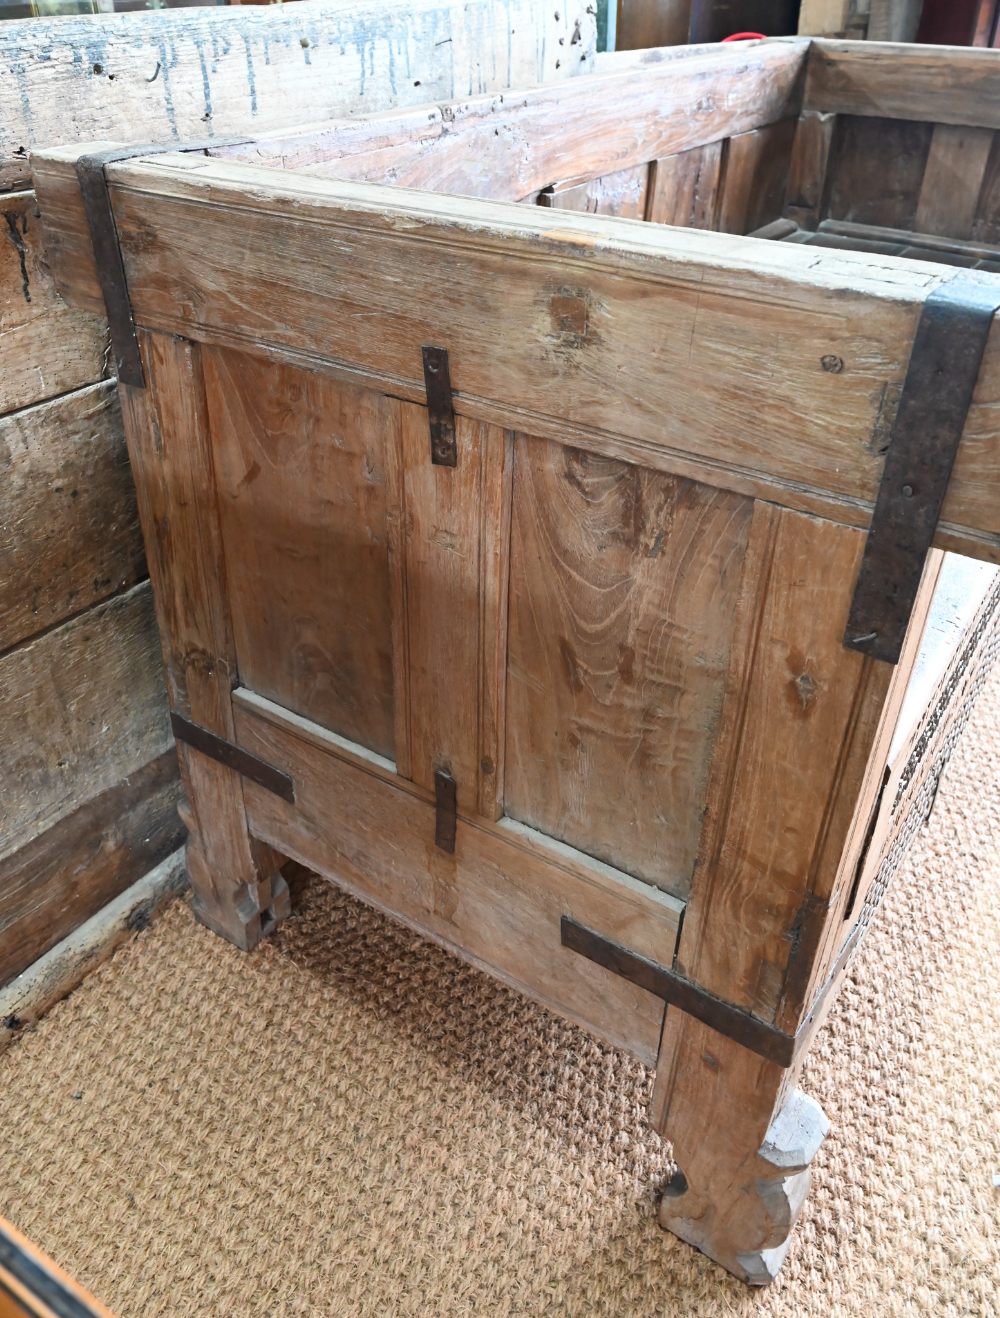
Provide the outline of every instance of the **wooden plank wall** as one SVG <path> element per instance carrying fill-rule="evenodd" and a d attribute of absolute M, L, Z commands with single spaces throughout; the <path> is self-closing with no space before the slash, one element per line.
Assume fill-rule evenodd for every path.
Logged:
<path fill-rule="evenodd" d="M 29 166 L 34 148 L 87 140 L 154 142 L 257 133 L 320 118 L 523 86 L 590 70 L 595 46 L 594 14 L 586 0 L 539 7 L 530 0 L 365 0 L 319 0 L 315 3 L 260 9 L 182 10 L 3 23 L 0 31 L 0 485 L 0 740 L 15 763 L 0 825 L 0 986 L 178 847 L 183 835 L 175 812 L 178 792 L 150 594 L 103 319 L 67 306 L 56 293 L 45 265 Z"/>
<path fill-rule="evenodd" d="M 843 114 L 829 117 L 827 125 L 829 155 L 821 195 L 813 194 L 815 220 L 828 219 L 992 245 L 1000 242 L 1000 135 L 992 129 L 912 120 Z M 789 201 L 796 206 L 804 199 L 790 194 Z"/>
<path fill-rule="evenodd" d="M 554 208 L 639 219 L 682 227 L 694 227 L 731 234 L 748 234 L 780 217 L 784 207 L 797 119 L 790 117 L 596 178 L 561 181 L 538 193 L 537 203 Z"/>

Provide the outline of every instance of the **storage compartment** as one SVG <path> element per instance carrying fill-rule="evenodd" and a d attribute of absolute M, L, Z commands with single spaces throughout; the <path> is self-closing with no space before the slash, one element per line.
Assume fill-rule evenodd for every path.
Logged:
<path fill-rule="evenodd" d="M 617 57 L 599 78 L 328 124 L 241 144 L 84 164 L 92 196 L 88 226 L 72 152 L 45 152 L 34 164 L 53 268 L 69 298 L 109 309 L 191 810 L 189 861 L 200 919 L 249 948 L 288 910 L 279 858 L 302 860 L 647 1061 L 659 1060 L 652 1118 L 673 1140 L 684 1175 L 661 1220 L 748 1280 L 766 1280 L 778 1266 L 824 1121 L 789 1081 L 870 917 L 884 858 L 905 834 L 910 781 L 941 766 L 895 744 L 924 633 L 945 551 L 1000 562 L 1000 351 L 990 317 L 1000 304 L 994 166 L 1000 56 L 780 40 L 707 53 Z M 993 655 L 997 594 L 987 565 L 958 652 L 940 670 L 976 675 Z M 931 322 L 942 297 L 956 320 L 944 347 Z M 955 398 L 943 415 L 926 387 L 940 378 Z M 947 357 L 955 335 L 972 346 L 960 363 Z M 957 264 L 972 268 L 972 284 L 949 285 Z"/>

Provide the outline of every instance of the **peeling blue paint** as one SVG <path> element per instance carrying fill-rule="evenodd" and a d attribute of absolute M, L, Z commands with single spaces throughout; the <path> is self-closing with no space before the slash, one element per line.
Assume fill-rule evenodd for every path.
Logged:
<path fill-rule="evenodd" d="M 250 108 L 253 115 L 257 115 L 257 100 L 255 72 L 251 43 L 247 35 L 243 34 L 242 38 L 245 51 L 245 56 L 247 75 L 247 84 L 250 96 Z"/>

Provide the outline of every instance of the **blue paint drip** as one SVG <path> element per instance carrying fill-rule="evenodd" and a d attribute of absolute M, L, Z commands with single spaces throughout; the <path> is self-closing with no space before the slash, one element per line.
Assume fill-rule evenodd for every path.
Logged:
<path fill-rule="evenodd" d="M 248 89 L 250 94 L 250 108 L 253 115 L 257 114 L 257 97 L 255 79 L 255 71 L 251 44 L 248 36 L 244 33 L 242 38 L 245 50 Z"/>
<path fill-rule="evenodd" d="M 196 46 L 202 77 L 202 83 L 205 112 L 203 119 L 206 123 L 210 123 L 212 116 L 212 101 L 211 84 L 202 41 L 196 40 Z"/>
<path fill-rule="evenodd" d="M 174 139 L 180 138 L 176 117 L 176 112 L 170 82 L 170 70 L 171 64 L 168 54 L 167 45 L 164 40 L 159 40 L 157 46 L 160 66 L 163 76 L 162 80 L 165 112 L 171 129 L 171 133 Z"/>

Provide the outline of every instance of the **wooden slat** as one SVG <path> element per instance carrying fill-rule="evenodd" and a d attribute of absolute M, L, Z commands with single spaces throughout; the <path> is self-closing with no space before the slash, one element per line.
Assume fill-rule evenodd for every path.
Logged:
<path fill-rule="evenodd" d="M 162 641 L 167 690 L 172 709 L 226 740 L 235 740 L 231 693 L 238 677 L 231 619 L 225 596 L 226 578 L 201 354 L 192 343 L 170 336 L 143 334 L 141 344 L 147 388 L 120 388 L 131 463 L 136 474 L 138 501 Z M 247 832 L 241 780 L 231 769 L 183 745 L 178 749 L 182 775 L 190 805 L 195 848 L 188 848 L 188 865 L 202 914 L 241 945 L 253 944 L 260 931 L 255 924 L 248 938 L 241 906 L 263 878 Z"/>
<path fill-rule="evenodd" d="M 243 684 L 385 757 L 394 756 L 393 662 L 390 611 L 386 447 L 396 444 L 398 403 L 325 377 L 236 352 L 216 350 L 205 353 L 205 377 L 226 569 L 227 602 L 232 614 L 237 661 Z"/>
<path fill-rule="evenodd" d="M 539 196 L 539 203 L 555 209 L 570 210 L 591 214 L 610 215 L 641 219 L 645 218 L 649 172 L 649 164 L 643 163 L 624 170 L 577 182 L 571 180 L 548 189 Z"/>
<path fill-rule="evenodd" d="M 323 731 L 236 699 L 239 743 L 294 775 L 298 800 L 293 807 L 249 783 L 246 789 L 248 814 L 254 831 L 286 854 L 336 877 L 339 883 L 556 1010 L 646 1060 L 656 1055 L 663 1004 L 622 979 L 614 978 L 560 945 L 559 920 L 567 913 L 648 954 L 672 954 L 682 903 L 562 848 L 549 847 L 514 825 L 459 821 L 454 855 L 434 848 L 434 807 L 427 795 L 395 787 L 379 773 L 324 742 Z"/>
<path fill-rule="evenodd" d="M 717 224 L 721 232 L 739 234 L 749 233 L 779 217 L 782 211 L 797 120 L 787 119 L 769 126 L 734 136 L 727 142 L 722 191 Z"/>
<path fill-rule="evenodd" d="M 788 177 L 784 213 L 806 228 L 814 228 L 825 213 L 824 205 L 827 186 L 829 160 L 837 121 L 836 116 L 807 110 L 800 117 L 796 126 Z"/>
<path fill-rule="evenodd" d="M 516 444 L 511 558 L 505 792 L 506 814 L 683 898 L 688 888 L 697 850 L 714 733 L 720 713 L 751 502 L 723 492 L 536 439 L 519 437 Z"/>
<path fill-rule="evenodd" d="M 132 482 L 113 383 L 90 386 L 0 419 L 0 653 L 139 581 L 146 574 Z"/>
<path fill-rule="evenodd" d="M 0 237 L 0 415 L 75 389 L 100 378 L 104 373 L 107 334 L 102 318 L 67 306 L 56 292 L 43 258 L 42 233 L 33 192 L 19 192 L 3 198 Z"/>
<path fill-rule="evenodd" d="M 234 137 L 352 112 L 360 106 L 415 105 L 563 77 L 589 68 L 595 45 L 594 8 L 581 0 L 544 6 L 525 0 L 399 0 L 315 0 L 311 4 L 238 9 L 185 9 L 152 13 L 63 17 L 5 24 L 0 45 L 0 188 L 23 186 L 28 180 L 28 152 L 36 147 L 98 139 L 113 129 L 122 142 L 155 142 Z"/>
<path fill-rule="evenodd" d="M 1000 133 L 996 133 L 986 166 L 971 236 L 974 240 L 991 244 L 995 246 L 1000 245 Z"/>
<path fill-rule="evenodd" d="M 828 200 L 826 214 L 837 220 L 911 230 L 916 227 L 916 215 L 933 129 L 929 123 L 844 115 L 838 118 L 826 189 Z"/>
<path fill-rule="evenodd" d="M 148 583 L 144 583 L 0 657 L 0 739 L 4 747 L 5 781 L 3 822 L 0 831 L 0 855 L 7 856 L 71 812 L 141 768 L 171 745 L 157 652 L 158 647 Z"/>
<path fill-rule="evenodd" d="M 420 343 L 455 343 L 451 374 L 459 412 L 504 426 L 581 441 L 602 451 L 865 526 L 880 474 L 886 403 L 901 384 L 923 298 L 946 277 L 928 263 L 893 262 L 619 220 L 287 176 L 241 164 L 162 157 L 147 163 L 112 166 L 117 220 L 127 254 L 132 302 L 141 321 L 170 331 L 318 359 L 421 400 Z M 1000 443 L 995 404 L 1000 397 L 1000 352 L 990 348 L 968 421 L 936 543 L 976 555 L 1000 555 Z M 85 243 L 60 203 L 68 188 L 65 160 L 47 162 L 38 177 L 60 235 L 60 274 L 73 292 L 90 293 L 85 270 L 68 258 Z M 840 372 L 823 369 L 830 356 L 845 363 Z"/>
<path fill-rule="evenodd" d="M 183 842 L 183 829 L 176 811 L 179 786 L 176 755 L 171 749 L 123 778 L 0 861 L 0 985 L 7 983 L 103 906 L 176 850 Z"/>
<path fill-rule="evenodd" d="M 495 779 L 499 773 L 502 665 L 494 660 L 492 675 L 480 673 L 480 658 L 504 640 L 499 616 L 506 604 L 502 578 L 506 565 L 503 549 L 510 469 L 508 443 L 503 431 L 459 418 L 457 426 L 458 463 L 454 468 L 431 464 L 427 409 L 403 404 L 401 425 L 404 503 L 405 596 L 409 687 L 411 778 L 426 790 L 433 791 L 435 770 L 444 769 L 456 779 L 460 809 L 477 811 L 482 797 L 481 777 Z M 497 811 L 487 804 L 488 815 Z"/>
<path fill-rule="evenodd" d="M 656 223 L 712 230 L 718 229 L 718 209 L 724 149 L 724 141 L 717 142 L 652 161 L 650 167 L 650 179 L 646 219 Z"/>
<path fill-rule="evenodd" d="M 741 50 L 738 45 L 649 66 L 639 76 L 630 69 L 502 96 L 480 97 L 443 106 L 316 125 L 297 134 L 271 134 L 248 146 L 220 149 L 216 155 L 350 180 L 378 182 L 471 196 L 517 200 L 560 180 L 592 178 L 641 165 L 654 159 L 774 122 L 796 112 L 806 43 L 789 42 Z"/>
<path fill-rule="evenodd" d="M 934 127 L 919 197 L 914 228 L 919 232 L 943 235 L 959 240 L 971 237 L 984 177 L 995 135 L 990 129 L 959 127 L 940 124 Z"/>
<path fill-rule="evenodd" d="M 992 51 L 935 46 L 815 40 L 810 49 L 804 109 L 844 114 L 1000 129 L 1000 63 Z"/>
<path fill-rule="evenodd" d="M 678 953 L 678 969 L 709 990 L 770 1022 L 781 1004 L 790 962 L 799 941 L 809 942 L 825 919 L 893 669 L 844 648 L 842 641 L 855 573 L 865 539 L 859 532 L 757 503 L 748 548 L 728 692 L 714 758 L 704 831 Z M 824 571 L 807 570 L 821 562 Z"/>

